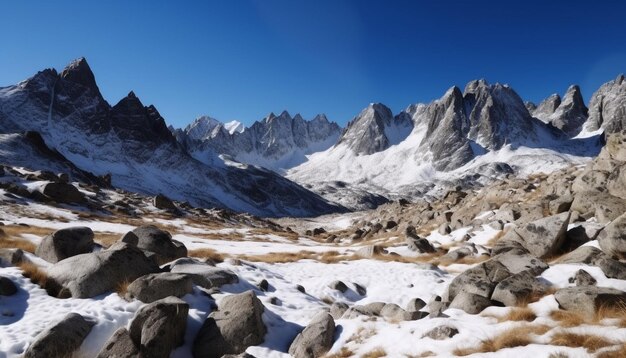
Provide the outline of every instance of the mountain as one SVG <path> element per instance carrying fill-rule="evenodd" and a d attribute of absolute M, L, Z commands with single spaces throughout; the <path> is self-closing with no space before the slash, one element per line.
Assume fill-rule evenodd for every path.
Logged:
<path fill-rule="evenodd" d="M 584 103 L 580 88 L 576 85 L 572 85 L 567 90 L 562 100 L 558 94 L 554 94 L 545 99 L 537 108 L 532 111 L 532 115 L 546 123 L 548 123 L 564 132 L 568 137 L 573 137 L 577 135 L 581 132 L 583 124 L 588 120 L 588 110 Z"/>
<path fill-rule="evenodd" d="M 245 125 L 240 122 L 239 122 L 235 120 L 228 122 L 224 123 L 224 127 L 230 134 L 234 134 L 235 132 L 240 133 L 242 133 L 245 129 Z"/>
<path fill-rule="evenodd" d="M 309 121 L 305 120 L 297 113 L 293 118 L 286 110 L 278 116 L 271 113 L 265 118 L 244 129 L 240 123 L 231 122 L 228 126 L 205 116 L 197 119 L 183 130 L 175 130 L 176 136 L 179 141 L 193 157 L 205 163 L 210 163 L 216 155 L 226 155 L 240 162 L 258 165 L 280 173 L 305 161 L 307 155 L 324 150 L 336 143 L 340 133 L 340 128 L 336 123 L 328 121 L 325 115 L 321 114 Z"/>
<path fill-rule="evenodd" d="M 616 79 L 603 84 L 592 96 L 589 106 L 589 118 L 584 126 L 586 131 L 596 131 L 602 129 L 607 133 L 613 133 L 626 129 L 626 83 L 624 75 L 619 75 Z"/>
<path fill-rule="evenodd" d="M 511 173 L 528 174 L 539 171 L 548 171 L 573 163 L 583 163 L 599 151 L 599 141 L 595 137 L 571 141 L 562 131 L 531 116 L 524 101 L 508 85 L 490 84 L 483 80 L 476 80 L 467 84 L 463 92 L 458 87 L 452 87 L 439 99 L 428 104 L 414 104 L 395 116 L 382 104 L 369 105 L 349 124 L 338 143 L 328 150 L 311 155 L 308 161 L 288 171 L 287 177 L 331 200 L 351 208 L 361 209 L 373 207 L 371 195 L 389 198 L 424 196 L 444 183 L 484 183 L 494 176 L 503 176 Z"/>
<path fill-rule="evenodd" d="M 112 107 L 104 100 L 96 84 L 95 78 L 85 59 L 81 58 L 71 63 L 59 74 L 53 69 L 47 69 L 16 85 L 0 88 L 0 133 L 6 134 L 33 131 L 40 133 L 47 146 L 81 170 L 98 175 L 110 175 L 114 186 L 129 190 L 150 194 L 163 193 L 175 199 L 206 207 L 223 207 L 265 216 L 307 216 L 341 210 L 315 194 L 269 170 L 214 157 L 200 162 L 187 153 L 167 127 L 165 121 L 154 106 L 145 106 L 132 91 Z M 22 163 L 16 156 L 3 154 L 0 159 L 7 164 Z M 41 161 L 33 160 L 31 169 L 39 169 Z M 3 136 L 4 140 L 17 140 L 11 136 Z M 201 133 L 204 128 L 199 127 L 193 133 Z"/>

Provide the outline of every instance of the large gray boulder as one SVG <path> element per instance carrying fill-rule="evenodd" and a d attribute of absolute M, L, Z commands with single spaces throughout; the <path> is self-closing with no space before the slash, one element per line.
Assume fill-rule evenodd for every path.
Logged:
<path fill-rule="evenodd" d="M 593 276 L 586 271 L 582 269 L 579 269 L 574 276 L 569 279 L 570 284 L 571 283 L 575 283 L 576 286 L 591 286 L 596 285 L 597 281 Z"/>
<path fill-rule="evenodd" d="M 43 188 L 42 193 L 46 196 L 59 203 L 83 203 L 87 201 L 83 193 L 80 192 L 76 187 L 71 184 L 62 183 L 58 182 L 52 182 L 46 184 Z"/>
<path fill-rule="evenodd" d="M 160 262 L 166 262 L 187 256 L 187 248 L 181 242 L 174 240 L 169 232 L 160 229 L 153 225 L 146 225 L 137 228 L 123 236 L 121 241 L 137 247 L 149 255 L 154 254 Z"/>
<path fill-rule="evenodd" d="M 61 321 L 51 326 L 36 336 L 34 342 L 28 346 L 24 354 L 24 358 L 68 357 L 78 350 L 96 322 L 87 320 L 77 313 L 70 313 L 64 317 Z"/>
<path fill-rule="evenodd" d="M 0 266 L 16 266 L 23 262 L 23 261 L 28 260 L 23 251 L 24 250 L 12 248 L 0 248 Z"/>
<path fill-rule="evenodd" d="M 494 301 L 500 302 L 506 306 L 517 306 L 526 303 L 535 295 L 540 295 L 546 292 L 548 287 L 540 282 L 533 274 L 528 271 L 523 271 L 523 272 L 512 275 L 499 283 L 495 288 L 491 298 Z"/>
<path fill-rule="evenodd" d="M 616 260 L 611 258 L 601 250 L 595 247 L 589 246 L 582 246 L 565 255 L 557 260 L 556 263 L 569 264 L 575 264 L 580 263 L 599 267 L 605 275 L 610 278 L 626 280 L 626 263 Z"/>
<path fill-rule="evenodd" d="M 189 308 L 188 304 L 176 297 L 167 297 L 144 306 L 139 309 L 130 325 L 129 331 L 131 340 L 134 342 L 135 346 L 139 347 L 140 356 L 146 357 L 163 358 L 168 358 L 173 349 L 183 344 L 186 327 Z"/>
<path fill-rule="evenodd" d="M 332 316 L 325 312 L 321 312 L 314 317 L 309 324 L 305 327 L 303 331 L 298 334 L 290 346 L 288 351 L 291 356 L 295 358 L 316 358 L 321 357 L 330 350 L 333 344 L 335 331 L 335 323 Z"/>
<path fill-rule="evenodd" d="M 463 291 L 456 295 L 449 305 L 449 308 L 461 309 L 462 310 L 469 314 L 477 314 L 481 312 L 486 308 L 492 305 L 493 303 L 490 299 L 481 295 Z"/>
<path fill-rule="evenodd" d="M 524 249 L 515 248 L 517 249 L 512 249 L 504 253 L 494 256 L 491 260 L 495 261 L 501 264 L 513 274 L 524 272 L 529 272 L 536 276 L 540 274 L 550 267 L 544 262 Z"/>
<path fill-rule="evenodd" d="M 145 256 L 142 251 L 133 246 L 122 243 L 116 243 L 106 250 L 93 253 L 83 254 L 70 257 L 55 264 L 47 270 L 48 278 L 68 290 L 72 297 L 79 298 L 87 298 L 114 291 L 118 285 L 124 282 L 131 282 L 143 275 L 156 272 L 160 270 L 154 261 Z"/>
<path fill-rule="evenodd" d="M 44 237 L 36 249 L 35 254 L 40 257 L 49 262 L 55 263 L 69 257 L 77 255 L 91 252 L 94 245 L 94 233 L 89 227 L 72 227 L 58 230 L 51 234 Z"/>
<path fill-rule="evenodd" d="M 593 317 L 599 309 L 622 309 L 626 303 L 626 293 L 617 289 L 593 286 L 578 286 L 572 287 L 562 288 L 555 293 L 555 298 L 561 308 L 569 311 L 573 311 L 584 314 L 588 317 Z"/>
<path fill-rule="evenodd" d="M 131 339 L 129 331 L 124 327 L 117 330 L 109 339 L 99 353 L 96 358 L 133 358 L 139 356 L 139 349 Z"/>
<path fill-rule="evenodd" d="M 390 303 L 386 303 L 382 308 L 379 313 L 380 316 L 392 321 L 411 321 L 420 319 L 424 318 L 427 314 L 426 312 L 414 311 L 406 311 L 396 304 Z"/>
<path fill-rule="evenodd" d="M 237 354 L 242 353 L 249 347 L 263 343 L 267 329 L 262 319 L 264 307 L 260 300 L 256 297 L 253 291 L 247 291 L 243 293 L 224 297 L 218 305 L 218 310 L 210 314 L 199 331 L 193 344 L 193 354 L 195 358 L 219 358 L 227 354 Z"/>
<path fill-rule="evenodd" d="M 464 292 L 479 295 L 489 299 L 495 288 L 498 283 L 511 275 L 511 272 L 501 263 L 493 260 L 489 260 L 465 271 L 453 279 L 443 297 L 443 301 L 448 302 L 452 302 L 457 294 Z"/>
<path fill-rule="evenodd" d="M 340 302 L 333 302 L 333 303 L 330 308 L 329 313 L 334 319 L 340 319 L 349 308 L 349 307 L 346 303 Z"/>
<path fill-rule="evenodd" d="M 430 242 L 426 239 L 419 236 L 416 231 L 415 227 L 411 226 L 408 226 L 405 231 L 406 239 L 407 246 L 409 250 L 418 252 L 423 253 L 431 253 L 436 251 Z"/>
<path fill-rule="evenodd" d="M 127 288 L 126 298 L 130 300 L 137 299 L 146 303 L 150 303 L 170 296 L 181 297 L 193 291 L 193 284 L 191 275 L 167 272 L 144 275 L 138 278 L 130 284 Z"/>
<path fill-rule="evenodd" d="M 170 199 L 166 196 L 162 194 L 157 194 L 153 200 L 153 204 L 156 208 L 164 210 L 176 211 L 178 209 L 171 199 Z"/>
<path fill-rule="evenodd" d="M 540 258 L 549 256 L 555 254 L 559 248 L 563 245 L 566 235 L 567 227 L 569 223 L 570 212 L 564 213 L 543 218 L 532 222 L 523 227 L 515 230 L 522 239 L 522 245 L 532 254 Z"/>
<path fill-rule="evenodd" d="M 181 258 L 176 260 L 168 265 L 170 271 L 174 273 L 188 274 L 191 278 L 194 284 L 204 288 L 209 289 L 227 284 L 232 284 L 240 282 L 238 276 L 230 270 L 213 266 L 207 263 L 191 258 Z"/>
<path fill-rule="evenodd" d="M 620 259 L 626 259 L 626 213 L 621 215 L 607 225 L 599 234 L 597 238 L 599 244 L 601 248 L 607 255 Z"/>
<path fill-rule="evenodd" d="M 588 191 L 584 191 L 576 194 L 571 206 L 571 211 L 577 211 L 582 214 L 590 213 L 593 214 L 600 223 L 606 223 L 616 218 L 625 212 L 626 212 L 626 202 L 624 199 L 616 197 L 605 192 Z"/>
<path fill-rule="evenodd" d="M 9 296 L 13 295 L 18 292 L 17 291 L 17 287 L 13 281 L 9 278 L 8 277 L 0 276 L 0 295 L 3 296 Z"/>

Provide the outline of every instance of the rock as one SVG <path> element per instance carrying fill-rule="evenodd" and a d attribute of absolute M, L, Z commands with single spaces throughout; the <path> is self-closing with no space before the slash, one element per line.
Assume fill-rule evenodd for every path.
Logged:
<path fill-rule="evenodd" d="M 490 218 L 491 220 L 500 221 L 504 223 L 511 223 L 515 221 L 515 220 L 519 218 L 519 213 L 517 214 L 511 209 L 498 209 L 495 214 Z"/>
<path fill-rule="evenodd" d="M 353 283 L 354 287 L 355 287 L 355 291 L 361 296 L 365 296 L 367 293 L 367 292 L 366 288 L 356 283 Z"/>
<path fill-rule="evenodd" d="M 0 248 L 0 266 L 16 266 L 23 262 L 24 260 L 28 260 L 21 249 L 7 248 Z"/>
<path fill-rule="evenodd" d="M 597 280 L 591 276 L 588 272 L 582 269 L 581 269 L 576 272 L 575 276 L 570 278 L 569 281 L 571 283 L 575 283 L 577 287 L 578 286 L 594 286 L 597 282 Z"/>
<path fill-rule="evenodd" d="M 422 253 L 432 253 L 436 251 L 436 250 L 428 240 L 424 238 L 419 237 L 416 233 L 414 227 L 410 226 L 406 228 L 406 240 L 408 249 L 412 251 L 416 251 Z M 411 232 L 410 229 L 414 229 Z"/>
<path fill-rule="evenodd" d="M 412 298 L 408 303 L 406 307 L 406 311 L 412 312 L 415 311 L 419 311 L 426 306 L 426 302 L 419 298 Z"/>
<path fill-rule="evenodd" d="M 193 288 L 192 279 L 190 275 L 169 272 L 164 272 L 145 275 L 138 278 L 129 285 L 127 289 L 126 299 L 137 299 L 145 303 L 150 303 L 170 296 L 181 297 L 189 293 L 193 292 Z"/>
<path fill-rule="evenodd" d="M 124 327 L 122 327 L 115 331 L 115 332 L 106 343 L 96 358 L 124 358 L 139 357 L 139 350 L 132 340 L 129 331 Z"/>
<path fill-rule="evenodd" d="M 509 271 L 513 274 L 524 272 L 530 272 L 535 276 L 539 275 L 544 271 L 550 267 L 544 262 L 524 249 L 513 249 L 501 254 L 494 256 L 491 260 L 495 261 L 501 264 Z"/>
<path fill-rule="evenodd" d="M 77 255 L 92 252 L 94 245 L 94 233 L 89 227 L 72 227 L 58 230 L 51 234 L 44 237 L 36 249 L 35 254 L 45 260 L 49 262 L 55 263 L 69 257 Z"/>
<path fill-rule="evenodd" d="M 426 337 L 430 338 L 434 340 L 442 340 L 446 339 L 451 338 L 459 333 L 458 329 L 447 325 L 443 325 L 435 328 L 429 331 L 422 336 L 423 338 Z"/>
<path fill-rule="evenodd" d="M 566 239 L 563 248 L 566 251 L 571 251 L 592 240 L 596 239 L 602 227 L 597 224 L 590 224 L 584 223 L 580 225 L 573 227 L 566 232 Z"/>
<path fill-rule="evenodd" d="M 305 286 L 300 285 L 296 285 L 296 289 L 300 292 L 302 293 L 306 293 L 306 291 L 304 287 Z"/>
<path fill-rule="evenodd" d="M 489 299 L 496 285 L 501 281 L 510 276 L 510 271 L 504 265 L 497 261 L 493 260 L 489 260 L 465 271 L 454 278 L 448 287 L 446 294 L 444 294 L 443 301 L 452 302 L 457 294 L 464 292 L 479 295 Z"/>
<path fill-rule="evenodd" d="M 607 225 L 598 235 L 597 239 L 601 249 L 609 256 L 620 259 L 626 259 L 626 213 L 618 217 Z"/>
<path fill-rule="evenodd" d="M 403 309 L 399 306 L 395 304 L 391 303 L 386 303 L 379 313 L 380 316 L 393 321 L 409 321 L 421 319 L 429 314 L 425 312 L 415 311 L 408 312 Z"/>
<path fill-rule="evenodd" d="M 121 241 L 137 247 L 143 251 L 156 254 L 158 260 L 162 262 L 166 262 L 187 256 L 187 249 L 181 242 L 174 240 L 169 232 L 161 230 L 153 225 L 146 225 L 137 228 L 129 233 L 125 234 Z"/>
<path fill-rule="evenodd" d="M 500 302 L 506 306 L 517 306 L 528 302 L 530 298 L 537 294 L 542 294 L 546 291 L 547 287 L 539 282 L 534 275 L 527 271 L 523 271 L 523 272 L 515 274 L 501 281 L 495 288 L 491 298 L 494 301 Z"/>
<path fill-rule="evenodd" d="M 602 223 L 606 223 L 616 218 L 626 211 L 626 201 L 620 198 L 616 197 L 604 192 L 598 192 L 584 191 L 576 194 L 570 209 L 572 211 L 577 211 L 582 214 L 585 214 L 590 212 Z"/>
<path fill-rule="evenodd" d="M 364 311 L 367 311 L 368 315 L 370 315 L 379 316 L 384 307 L 385 307 L 386 303 L 382 302 L 373 302 L 363 305 Z"/>
<path fill-rule="evenodd" d="M 335 323 L 332 316 L 325 312 L 321 312 L 314 317 L 311 322 L 307 325 L 303 331 L 298 334 L 290 346 L 288 351 L 291 356 L 295 358 L 316 358 L 321 357 L 330 350 L 333 344 L 335 331 Z"/>
<path fill-rule="evenodd" d="M 342 302 L 335 302 L 331 305 L 329 313 L 334 319 L 340 319 L 348 309 L 349 307 L 348 305 Z"/>
<path fill-rule="evenodd" d="M 477 314 L 486 308 L 492 305 L 492 301 L 488 298 L 480 295 L 468 292 L 462 291 L 456 295 L 450 304 L 449 308 L 461 309 L 467 313 L 472 314 Z"/>
<path fill-rule="evenodd" d="M 317 236 L 322 234 L 325 233 L 326 233 L 326 231 L 325 229 L 320 227 L 321 228 L 314 228 L 312 232 L 313 236 Z"/>
<path fill-rule="evenodd" d="M 563 213 L 569 211 L 573 201 L 573 197 L 571 196 L 562 196 L 549 202 L 549 210 L 551 215 L 554 215 Z"/>
<path fill-rule="evenodd" d="M 86 198 L 76 187 L 71 184 L 61 183 L 55 182 L 51 182 L 46 184 L 43 188 L 42 193 L 46 196 L 59 203 L 82 203 L 86 202 Z"/>
<path fill-rule="evenodd" d="M 183 344 L 186 328 L 189 305 L 180 299 L 175 297 L 167 297 L 144 306 L 139 309 L 130 325 L 129 334 L 136 347 L 139 347 L 140 355 L 145 357 L 168 358 L 172 350 Z"/>
<path fill-rule="evenodd" d="M 390 230 L 395 228 L 399 225 L 398 224 L 397 222 L 393 220 L 390 220 L 386 222 L 385 227 L 386 230 Z"/>
<path fill-rule="evenodd" d="M 449 263 L 455 262 L 465 257 L 474 255 L 474 251 L 469 247 L 463 247 L 449 252 L 445 255 L 442 256 L 440 261 L 445 262 L 451 262 Z"/>
<path fill-rule="evenodd" d="M 267 292 L 269 289 L 269 284 L 267 280 L 265 279 L 261 280 L 257 286 L 261 291 Z"/>
<path fill-rule="evenodd" d="M 341 317 L 343 319 L 351 319 L 356 318 L 360 316 L 378 316 L 382 307 L 385 307 L 383 302 L 381 307 L 379 301 L 375 303 L 371 303 L 364 306 L 360 305 L 355 305 L 347 309 Z"/>
<path fill-rule="evenodd" d="M 193 258 L 180 258 L 170 263 L 167 267 L 171 272 L 176 273 L 190 274 L 194 284 L 195 284 L 206 289 L 210 289 L 223 286 L 221 285 L 238 283 L 239 279 L 237 275 L 231 271 L 227 269 L 215 267 Z"/>
<path fill-rule="evenodd" d="M 148 258 L 138 248 L 122 243 L 116 243 L 108 249 L 97 252 L 73 256 L 59 262 L 48 268 L 48 278 L 67 289 L 74 298 L 87 298 L 113 291 L 120 283 L 133 281 L 140 276 L 159 271 L 159 267 L 153 261 Z"/>
<path fill-rule="evenodd" d="M 364 258 L 370 258 L 374 257 L 378 255 L 382 255 L 387 254 L 387 250 L 383 247 L 378 245 L 367 245 L 369 246 L 364 246 L 357 250 L 354 254 L 357 256 Z"/>
<path fill-rule="evenodd" d="M 226 354 L 238 354 L 244 352 L 248 347 L 262 344 L 267 330 L 262 319 L 264 309 L 263 305 L 251 290 L 243 293 L 224 297 L 218 305 L 218 311 L 211 313 L 202 326 L 193 344 L 193 357 L 198 358 L 219 358 Z"/>
<path fill-rule="evenodd" d="M 439 226 L 438 231 L 439 234 L 444 235 L 450 234 L 452 230 L 449 224 L 448 223 L 444 223 Z"/>
<path fill-rule="evenodd" d="M 171 199 L 170 199 L 166 196 L 162 194 L 158 194 L 153 200 L 153 204 L 156 208 L 164 210 L 169 210 L 174 211 L 178 210 L 178 209 Z"/>
<path fill-rule="evenodd" d="M 531 222 L 524 227 L 516 230 L 522 239 L 522 245 L 532 254 L 541 258 L 555 254 L 560 247 L 564 244 L 565 236 L 569 222 L 570 212 L 560 214 L 547 217 Z"/>
<path fill-rule="evenodd" d="M 70 313 L 64 317 L 61 321 L 49 327 L 35 337 L 34 342 L 28 346 L 24 354 L 23 358 L 37 358 L 60 357 L 71 356 L 75 351 L 79 349 L 83 341 L 90 332 L 95 322 L 87 320 L 80 315 L 75 313 Z"/>
<path fill-rule="evenodd" d="M 341 281 L 337 280 L 332 282 L 328 285 L 329 288 L 340 291 L 340 292 L 345 293 L 348 289 L 347 285 Z"/>
<path fill-rule="evenodd" d="M 593 286 L 577 286 L 559 289 L 555 294 L 555 298 L 561 308 L 570 311 L 574 311 L 585 315 L 592 318 L 598 310 L 602 308 L 615 309 L 622 309 L 626 303 L 626 293 L 617 289 Z"/>
<path fill-rule="evenodd" d="M 0 295 L 5 296 L 9 296 L 13 295 L 17 292 L 17 288 L 14 282 L 10 279 L 6 277 L 2 276 L 0 276 Z"/>
<path fill-rule="evenodd" d="M 601 250 L 595 247 L 591 246 L 582 246 L 556 260 L 556 263 L 563 264 L 568 264 L 581 263 L 591 265 L 595 265 L 602 258 L 606 256 Z"/>

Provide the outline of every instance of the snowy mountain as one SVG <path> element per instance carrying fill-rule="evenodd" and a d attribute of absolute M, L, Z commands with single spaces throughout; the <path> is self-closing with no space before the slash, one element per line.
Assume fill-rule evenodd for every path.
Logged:
<path fill-rule="evenodd" d="M 626 129 L 626 82 L 623 74 L 618 76 L 615 80 L 607 82 L 598 89 L 592 96 L 589 106 L 589 118 L 584 126 L 586 131 L 594 131 L 602 129 L 607 133 L 613 133 Z"/>
<path fill-rule="evenodd" d="M 584 101 L 579 86 L 573 85 L 568 88 L 562 100 L 558 94 L 554 94 L 545 99 L 537 108 L 532 111 L 533 116 L 561 130 L 570 137 L 574 137 L 581 132 L 583 124 L 587 121 L 588 115 L 588 110 L 584 103 Z"/>
<path fill-rule="evenodd" d="M 175 199 L 206 207 L 225 207 L 264 216 L 315 215 L 340 209 L 313 193 L 271 171 L 222 159 L 214 156 L 201 162 L 191 157 L 177 141 L 154 106 L 145 106 L 132 91 L 112 107 L 103 99 L 87 62 L 82 58 L 73 62 L 59 74 L 53 69 L 41 71 L 31 78 L 13 86 L 0 88 L 0 133 L 14 133 L 26 131 L 38 131 L 47 145 L 82 170 L 98 175 L 111 174 L 113 186 L 149 194 L 163 193 Z M 6 164 L 11 164 L 17 157 L 6 152 L 0 158 Z M 199 124 L 190 133 L 201 135 L 207 129 Z M 38 166 L 40 162 L 34 159 L 31 166 Z M 203 125 L 210 122 L 203 119 Z"/>
<path fill-rule="evenodd" d="M 256 122 L 249 128 L 244 128 L 242 124 L 238 122 L 220 123 L 208 117 L 200 117 L 184 129 L 175 131 L 178 140 L 189 152 L 193 157 L 208 164 L 216 155 L 226 155 L 240 162 L 258 165 L 281 173 L 285 170 L 300 164 L 307 160 L 306 156 L 315 152 L 324 150 L 336 143 L 340 133 L 340 128 L 335 122 L 329 122 L 325 115 L 321 114 L 309 121 L 305 120 L 298 113 L 292 118 L 288 112 L 284 111 L 278 116 L 271 113 L 264 119 Z"/>
<path fill-rule="evenodd" d="M 307 162 L 288 171 L 286 176 L 329 199 L 351 208 L 372 208 L 370 194 L 387 198 L 423 196 L 441 183 L 486 182 L 492 177 L 516 172 L 522 175 L 540 171 L 549 172 L 557 168 L 574 163 L 583 163 L 600 151 L 597 137 L 571 140 L 560 130 L 533 117 L 522 100 L 511 87 L 500 84 L 491 85 L 483 80 L 469 82 L 462 93 L 458 87 L 450 88 L 442 98 L 431 103 L 412 105 L 394 117 L 389 109 L 379 104 L 367 106 L 349 125 L 337 145 L 323 152 L 312 155 Z"/>

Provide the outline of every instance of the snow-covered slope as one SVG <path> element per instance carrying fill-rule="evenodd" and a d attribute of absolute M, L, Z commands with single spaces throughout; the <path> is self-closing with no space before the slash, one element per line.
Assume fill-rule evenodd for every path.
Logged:
<path fill-rule="evenodd" d="M 395 121 L 411 119 L 412 129 L 406 137 L 395 143 L 380 144 L 385 142 L 378 122 L 389 123 L 392 116 L 371 106 L 364 110 L 355 120 L 361 120 L 369 114 L 370 127 L 357 130 L 362 136 L 353 135 L 326 151 L 311 155 L 307 162 L 288 171 L 287 177 L 298 182 L 330 199 L 351 207 L 359 208 L 368 207 L 366 200 L 345 194 L 348 189 L 352 195 L 357 188 L 367 193 L 390 197 L 422 195 L 438 183 L 462 180 L 487 180 L 490 176 L 508 174 L 511 167 L 521 175 L 540 171 L 547 172 L 569 164 L 583 163 L 599 151 L 599 142 L 597 137 L 570 140 L 559 130 L 531 116 L 521 98 L 508 86 L 499 84 L 489 85 L 484 80 L 469 82 L 463 94 L 457 87 L 450 88 L 442 98 L 427 105 L 422 104 L 412 105 L 395 117 Z M 345 132 L 350 133 L 354 120 Z M 366 142 L 372 146 L 365 147 Z M 385 122 L 378 118 L 389 120 Z"/>
<path fill-rule="evenodd" d="M 194 158 L 206 163 L 211 161 L 216 155 L 226 155 L 240 162 L 258 165 L 280 173 L 305 161 L 307 155 L 324 150 L 336 143 L 340 133 L 340 128 L 336 123 L 328 121 L 325 115 L 319 115 L 310 121 L 304 120 L 298 113 L 292 118 L 288 112 L 284 111 L 278 117 L 272 113 L 262 120 L 256 122 L 249 128 L 244 128 L 240 122 L 231 122 L 224 124 L 201 117 L 183 130 L 175 131 L 177 138 Z M 202 135 L 198 135 L 196 128 L 203 127 Z"/>
<path fill-rule="evenodd" d="M 72 62 L 60 75 L 54 70 L 46 70 L 14 86 L 0 88 L 0 133 L 12 133 L 26 131 L 39 131 L 48 146 L 56 150 L 78 167 L 97 175 L 112 174 L 112 185 L 126 189 L 150 194 L 163 193 L 175 199 L 206 207 L 218 206 L 265 216 L 312 215 L 338 210 L 319 196 L 270 171 L 252 166 L 223 161 L 215 155 L 201 162 L 192 158 L 176 140 L 154 106 L 145 107 L 133 92 L 111 107 L 101 96 L 90 68 L 84 58 Z M 10 161 L 12 156 L 4 156 L 1 160 Z"/>

